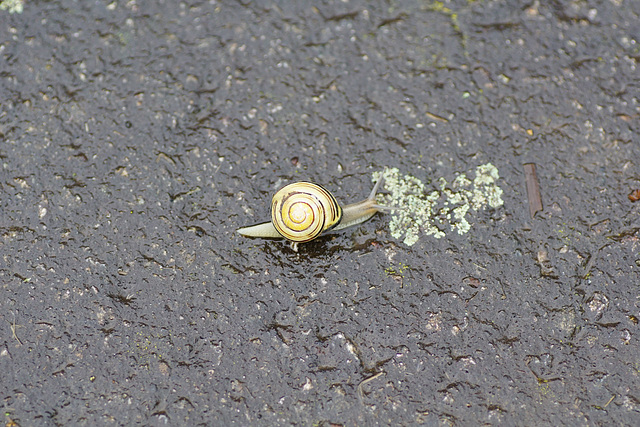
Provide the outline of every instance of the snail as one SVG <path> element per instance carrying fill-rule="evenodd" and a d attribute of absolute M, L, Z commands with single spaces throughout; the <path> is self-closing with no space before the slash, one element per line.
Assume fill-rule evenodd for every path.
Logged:
<path fill-rule="evenodd" d="M 382 175 L 368 197 L 362 201 L 341 207 L 332 194 L 322 186 L 311 182 L 298 182 L 287 185 L 274 194 L 272 201 L 272 221 L 242 228 L 236 230 L 239 234 L 248 237 L 275 238 L 284 238 L 292 242 L 295 250 L 297 243 L 308 242 L 331 230 L 336 231 L 365 222 L 378 212 L 394 209 L 376 204 L 375 196 L 382 181 Z"/>

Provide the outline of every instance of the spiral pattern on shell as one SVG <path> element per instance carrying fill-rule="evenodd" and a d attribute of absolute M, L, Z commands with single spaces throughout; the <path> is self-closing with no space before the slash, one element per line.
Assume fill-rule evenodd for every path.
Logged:
<path fill-rule="evenodd" d="M 272 203 L 272 222 L 277 231 L 285 238 L 291 241 L 300 243 L 309 241 L 314 239 L 324 232 L 336 226 L 342 218 L 342 210 L 335 198 L 325 189 L 319 185 L 307 182 L 297 182 L 284 187 L 273 196 Z"/>

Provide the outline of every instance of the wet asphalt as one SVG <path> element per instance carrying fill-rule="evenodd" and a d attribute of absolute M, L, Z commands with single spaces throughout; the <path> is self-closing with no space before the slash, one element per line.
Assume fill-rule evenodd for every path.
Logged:
<path fill-rule="evenodd" d="M 636 425 L 640 424 L 640 205 L 627 196 L 640 187 L 640 3 L 632 0 L 590 1 L 325 1 L 317 3 L 274 1 L 97 2 L 25 1 L 23 13 L 0 12 L 0 404 L 6 426 L 105 425 Z M 410 247 L 389 234 L 390 213 L 293 249 L 284 241 L 241 238 L 236 228 L 268 219 L 271 193 L 288 182 L 305 179 L 322 183 L 344 202 L 367 197 L 373 173 L 390 166 L 425 182 L 429 191 L 487 162 L 499 169 L 503 206 L 469 213 L 470 232 L 437 238 L 425 235 Z M 535 163 L 543 210 L 530 217 L 524 166 Z"/>

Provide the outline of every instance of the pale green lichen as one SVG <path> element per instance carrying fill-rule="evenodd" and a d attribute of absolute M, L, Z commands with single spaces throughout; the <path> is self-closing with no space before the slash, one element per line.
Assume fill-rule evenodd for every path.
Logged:
<path fill-rule="evenodd" d="M 466 220 L 466 215 L 470 207 L 468 204 L 464 204 L 453 209 L 452 212 L 452 219 L 456 221 L 451 221 L 451 227 L 452 231 L 457 229 L 458 234 L 464 234 L 468 232 L 471 227 L 470 223 Z"/>
<path fill-rule="evenodd" d="M 440 238 L 445 236 L 447 230 L 455 231 L 459 234 L 464 234 L 470 231 L 469 212 L 483 209 L 488 206 L 495 208 L 503 205 L 502 195 L 503 191 L 497 184 L 499 177 L 498 170 L 491 163 L 476 167 L 473 182 L 463 173 L 457 176 L 449 186 L 444 176 L 435 180 L 435 189 L 429 192 L 421 179 L 408 175 L 401 175 L 397 168 L 388 169 L 382 172 L 385 180 L 384 185 L 389 194 L 379 196 L 379 203 L 400 208 L 392 211 L 389 226 L 392 236 L 403 241 L 408 246 L 415 244 L 422 235 Z M 374 182 L 380 178 L 380 172 L 373 175 Z"/>
<path fill-rule="evenodd" d="M 22 0 L 4 0 L 0 2 L 0 10 L 8 10 L 9 14 L 18 13 L 22 13 L 24 5 Z"/>
<path fill-rule="evenodd" d="M 474 180 L 474 194 L 473 201 L 474 209 L 477 210 L 482 209 L 487 202 L 490 207 L 495 208 L 503 205 L 502 195 L 503 191 L 496 183 L 499 178 L 499 174 L 497 168 L 489 163 L 487 164 L 478 166 L 476 169 L 476 176 Z"/>

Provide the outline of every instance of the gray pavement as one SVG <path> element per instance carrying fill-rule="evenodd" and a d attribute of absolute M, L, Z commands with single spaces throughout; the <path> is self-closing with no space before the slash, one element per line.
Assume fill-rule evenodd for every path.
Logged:
<path fill-rule="evenodd" d="M 629 0 L 594 1 L 269 1 L 106 2 L 61 0 L 25 2 L 22 13 L 0 12 L 0 404 L 6 426 L 93 425 L 640 425 L 640 206 L 626 196 L 640 185 L 640 2 Z M 438 177 L 450 181 L 489 162 L 499 169 L 503 206 L 469 213 L 470 232 L 436 238 L 425 233 L 411 247 L 390 234 L 392 212 L 292 250 L 284 241 L 241 238 L 235 229 L 268 218 L 271 193 L 286 183 L 307 178 L 329 187 L 342 202 L 366 197 L 373 173 L 389 167 L 422 180 L 430 191 L 439 191 Z M 536 163 L 544 211 L 530 218 L 523 164 Z"/>

